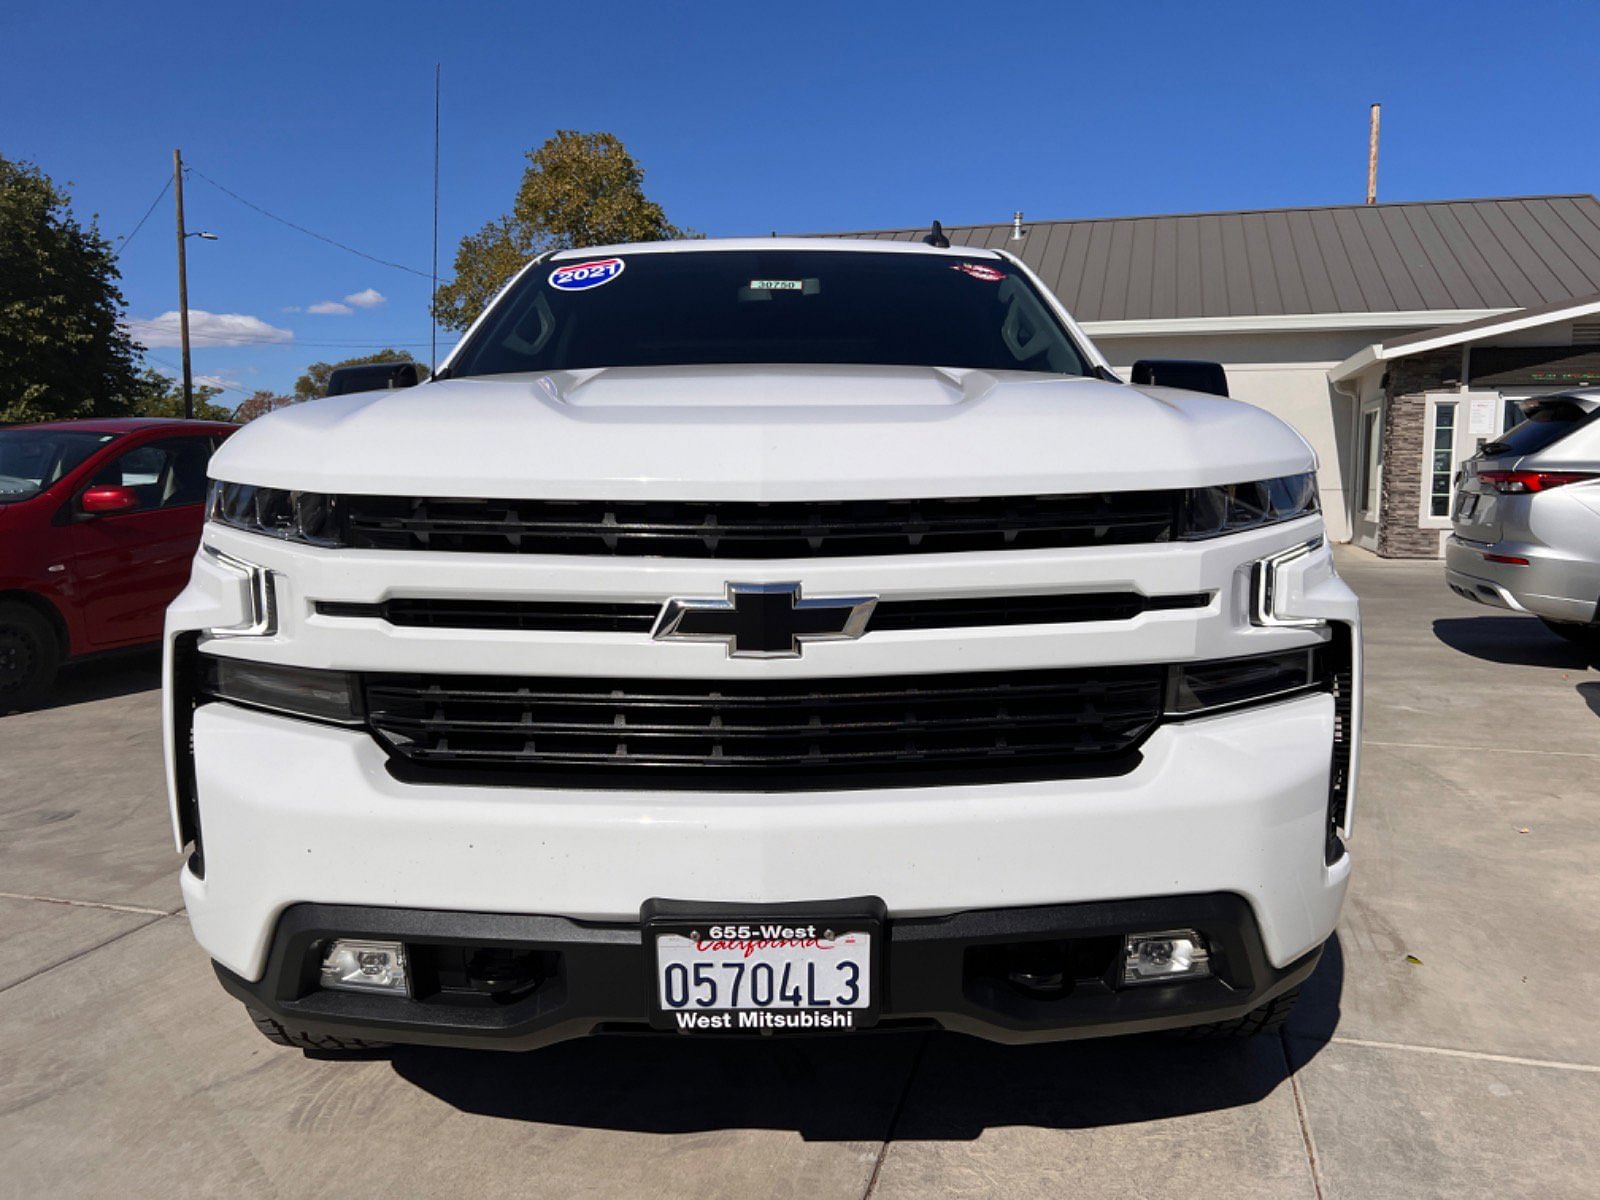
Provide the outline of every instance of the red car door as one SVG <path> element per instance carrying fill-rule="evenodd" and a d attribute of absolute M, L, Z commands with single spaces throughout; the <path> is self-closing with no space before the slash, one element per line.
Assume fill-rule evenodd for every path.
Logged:
<path fill-rule="evenodd" d="M 88 486 L 123 486 L 137 494 L 138 506 L 121 512 L 81 517 L 72 525 L 72 584 L 91 647 L 103 649 L 160 640 L 165 608 L 186 584 L 203 525 L 207 467 L 214 440 L 206 435 L 160 439 L 129 448 L 96 473 Z"/>

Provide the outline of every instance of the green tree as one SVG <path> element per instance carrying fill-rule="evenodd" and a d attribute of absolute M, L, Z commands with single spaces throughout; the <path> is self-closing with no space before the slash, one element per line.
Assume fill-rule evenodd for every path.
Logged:
<path fill-rule="evenodd" d="M 181 382 L 152 369 L 147 368 L 139 374 L 138 391 L 127 415 L 153 417 L 183 418 L 185 413 Z M 211 385 L 197 384 L 193 387 L 194 417 L 201 420 L 230 421 L 235 419 L 234 411 L 226 406 L 213 403 L 214 399 L 222 394 L 223 389 Z"/>
<path fill-rule="evenodd" d="M 254 392 L 234 410 L 233 419 L 242 424 L 247 423 L 275 409 L 287 406 L 295 402 L 293 397 L 274 393 L 268 389 L 261 389 Z"/>
<path fill-rule="evenodd" d="M 439 288 L 435 310 L 438 321 L 447 328 L 466 329 L 509 278 L 533 256 L 548 249 L 677 238 L 690 235 L 668 222 L 661 206 L 644 196 L 642 170 L 617 137 L 605 132 L 587 134 L 563 130 L 527 155 L 529 162 L 510 212 L 461 240 L 455 259 L 455 278 Z"/>
<path fill-rule="evenodd" d="M 335 363 L 318 362 L 310 365 L 305 373 L 296 379 L 291 402 L 301 402 L 325 397 L 331 372 L 341 367 L 393 362 L 397 363 L 417 361 L 409 352 L 387 348 L 371 355 L 355 357 Z"/>
<path fill-rule="evenodd" d="M 115 254 L 92 220 L 86 227 L 72 215 L 69 196 L 34 165 L 0 158 L 0 422 L 126 414 L 143 392 L 138 367 L 140 350 L 120 323 L 125 306 Z"/>

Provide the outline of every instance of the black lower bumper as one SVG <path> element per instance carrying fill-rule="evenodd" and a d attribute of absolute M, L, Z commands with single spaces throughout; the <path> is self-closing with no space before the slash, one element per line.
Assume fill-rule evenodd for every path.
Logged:
<path fill-rule="evenodd" d="M 1306 979 L 1315 967 L 1321 947 L 1281 969 L 1268 962 L 1249 903 L 1237 895 L 1218 893 L 1111 902 L 971 911 L 943 917 L 886 920 L 877 1028 L 941 1028 L 1014 1043 L 1170 1029 L 1237 1018 Z M 525 1050 L 590 1033 L 648 1031 L 651 980 L 641 924 L 593 924 L 556 917 L 303 904 L 286 909 L 276 928 L 263 979 L 252 983 L 217 965 L 218 978 L 232 995 L 295 1030 L 369 1040 Z M 317 982 L 322 943 L 333 937 L 402 941 L 413 964 L 411 998 L 322 990 Z M 1119 986 L 1120 948 L 1124 933 L 1197 928 L 1211 947 L 1212 976 L 1178 983 Z M 483 951 L 516 954 L 524 974 L 517 986 L 490 994 L 458 986 L 456 965 Z M 773 910 L 749 905 L 752 916 Z"/>

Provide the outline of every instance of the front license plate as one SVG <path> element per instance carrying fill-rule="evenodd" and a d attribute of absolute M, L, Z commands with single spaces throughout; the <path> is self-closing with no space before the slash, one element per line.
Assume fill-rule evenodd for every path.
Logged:
<path fill-rule="evenodd" d="M 647 927 L 655 949 L 653 1018 L 656 1026 L 691 1033 L 843 1032 L 872 1024 L 876 1011 L 874 965 L 880 926 L 872 919 L 799 919 L 787 917 L 776 920 L 746 919 L 658 922 Z"/>

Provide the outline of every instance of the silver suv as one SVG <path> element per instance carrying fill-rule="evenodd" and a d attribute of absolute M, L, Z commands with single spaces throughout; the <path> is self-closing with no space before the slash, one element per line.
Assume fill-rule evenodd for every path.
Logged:
<path fill-rule="evenodd" d="M 1525 405 L 1525 419 L 1464 464 L 1457 475 L 1452 534 L 1446 544 L 1447 581 L 1452 590 L 1470 600 L 1537 615 L 1553 631 L 1588 648 L 1600 650 L 1600 461 L 1600 388 L 1542 397 Z"/>

